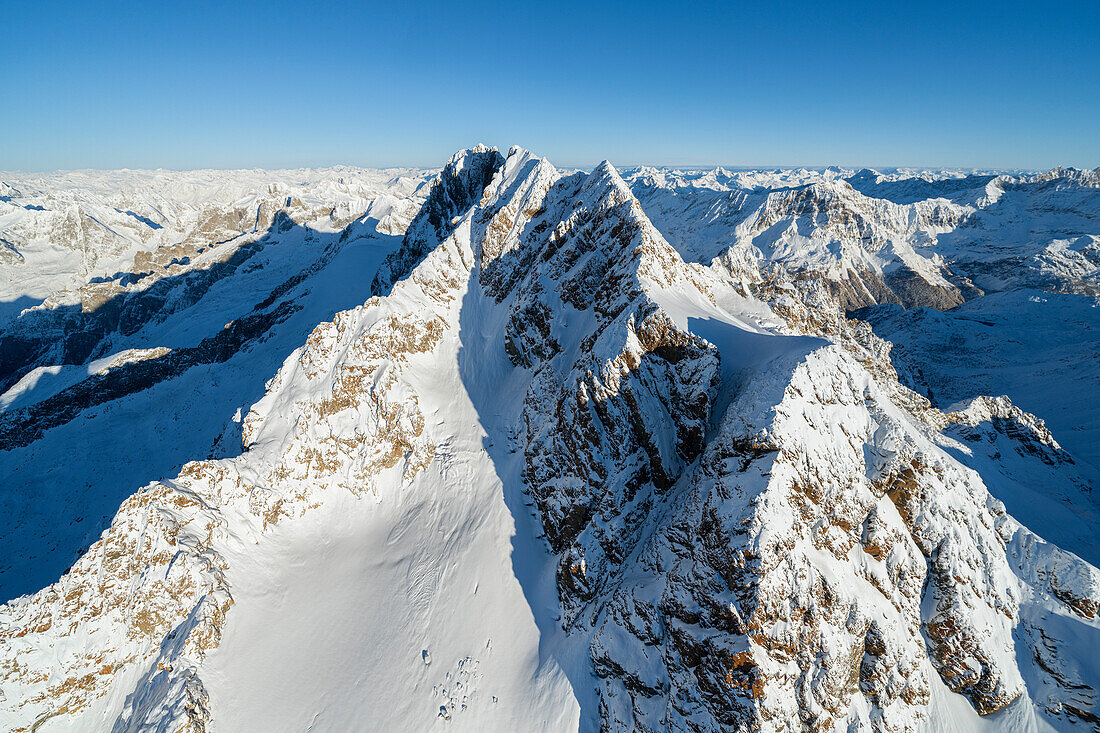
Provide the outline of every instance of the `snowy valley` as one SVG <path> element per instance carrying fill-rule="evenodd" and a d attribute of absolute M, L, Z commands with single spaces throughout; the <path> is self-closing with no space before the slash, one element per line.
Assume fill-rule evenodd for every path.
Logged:
<path fill-rule="evenodd" d="M 527 150 L 461 150 L 439 170 L 133 171 L 0 175 L 0 729 L 18 731 L 544 730 L 549 731 L 1100 731 L 1100 169 L 1018 173 L 956 171 L 615 169 L 567 172 Z"/>

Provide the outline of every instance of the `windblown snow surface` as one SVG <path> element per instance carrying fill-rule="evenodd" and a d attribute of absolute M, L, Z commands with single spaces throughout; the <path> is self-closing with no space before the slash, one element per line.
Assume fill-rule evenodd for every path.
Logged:
<path fill-rule="evenodd" d="M 15 731 L 496 731 L 1096 730 L 1100 724 L 1100 512 L 1097 483 L 1100 172 L 1058 169 L 1042 175 L 965 171 L 685 171 L 650 168 L 564 173 L 530 151 L 461 150 L 440 171 L 331 169 L 313 171 L 81 172 L 0 178 L 0 590 L 0 728 Z"/>

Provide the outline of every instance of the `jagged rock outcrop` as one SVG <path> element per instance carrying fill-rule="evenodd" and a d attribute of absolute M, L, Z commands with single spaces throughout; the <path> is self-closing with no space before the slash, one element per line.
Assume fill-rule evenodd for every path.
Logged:
<path fill-rule="evenodd" d="M 423 206 L 406 231 L 401 248 L 388 257 L 375 276 L 371 289 L 376 295 L 385 294 L 396 281 L 409 274 L 434 247 L 453 233 L 458 219 L 480 200 L 484 190 L 503 161 L 498 150 L 479 145 L 453 157 L 433 181 Z"/>

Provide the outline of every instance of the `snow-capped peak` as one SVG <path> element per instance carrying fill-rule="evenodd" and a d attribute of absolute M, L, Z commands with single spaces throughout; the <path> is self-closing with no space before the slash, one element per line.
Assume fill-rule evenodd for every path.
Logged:
<path fill-rule="evenodd" d="M 155 730 L 381 729 L 722 730 L 878 730 L 1086 727 L 1095 719 L 1100 572 L 1086 560 L 1099 547 L 1060 504 L 1015 502 L 1024 479 L 1093 517 L 1092 474 L 1040 419 L 1005 398 L 982 397 L 942 410 L 900 377 L 887 344 L 845 308 L 894 301 L 937 306 L 981 301 L 979 288 L 1020 269 L 1019 243 L 992 254 L 967 238 L 1006 215 L 987 197 L 989 177 L 830 171 L 618 171 L 610 162 L 568 175 L 526 149 L 477 146 L 456 154 L 427 184 L 404 191 L 416 212 L 384 229 L 372 208 L 405 188 L 385 188 L 345 226 L 303 226 L 321 211 L 272 181 L 281 203 L 264 209 L 266 226 L 224 249 L 219 237 L 238 220 L 201 227 L 184 257 L 226 252 L 204 269 L 178 260 L 172 273 L 136 289 L 129 272 L 81 308 L 40 306 L 3 338 L 13 393 L 4 397 L 0 429 L 12 475 L 103 469 L 101 456 L 54 467 L 114 416 L 149 414 L 147 441 L 161 452 L 186 442 L 189 455 L 122 501 L 115 518 L 54 584 L 0 606 L 0 720 L 12 729 Z M 1088 185 L 1013 179 L 999 201 L 1044 202 L 1028 219 L 1083 231 L 1095 220 Z M 1044 265 L 1060 288 L 1092 281 L 1080 273 L 1096 247 L 1043 242 Z M 177 410 L 184 386 L 202 398 L 226 382 L 234 399 Z M 220 419 L 160 438 L 181 415 L 217 414 Z M 81 365 L 51 372 L 50 357 L 67 354 Z M 344 190 L 324 176 L 321 190 Z"/>

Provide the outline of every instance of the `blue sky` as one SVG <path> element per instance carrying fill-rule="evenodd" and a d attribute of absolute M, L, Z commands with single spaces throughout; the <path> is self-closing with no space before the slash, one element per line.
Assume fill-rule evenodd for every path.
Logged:
<path fill-rule="evenodd" d="M 0 169 L 237 167 L 439 165 L 455 150 L 480 141 L 500 146 L 523 145 L 561 165 L 588 166 L 606 157 L 620 165 L 902 165 L 1031 168 L 1100 166 L 1100 2 L 805 3 L 760 0 L 752 3 L 597 2 L 421 3 L 201 2 L 1 2 Z"/>

